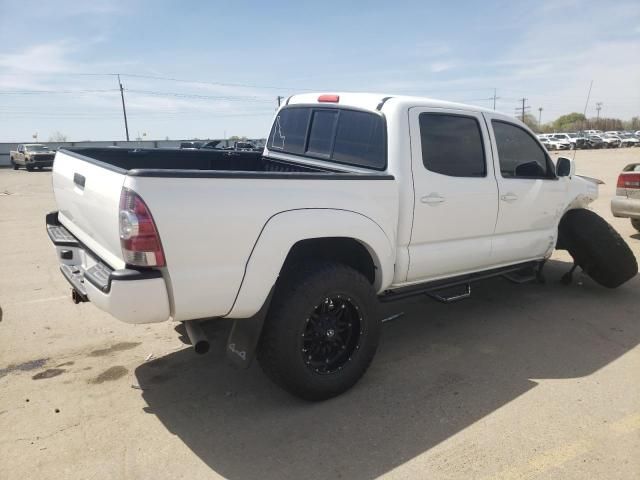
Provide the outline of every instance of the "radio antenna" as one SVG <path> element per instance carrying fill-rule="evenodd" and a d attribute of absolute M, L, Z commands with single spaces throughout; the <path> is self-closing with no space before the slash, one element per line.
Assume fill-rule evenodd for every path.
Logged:
<path fill-rule="evenodd" d="M 586 119 L 586 114 L 588 107 L 588 105 L 593 84 L 593 80 L 591 80 L 585 105 L 583 113 L 584 118 Z M 574 150 L 573 159 L 574 162 L 576 157 L 577 151 L 577 140 L 576 142 L 576 146 Z"/>

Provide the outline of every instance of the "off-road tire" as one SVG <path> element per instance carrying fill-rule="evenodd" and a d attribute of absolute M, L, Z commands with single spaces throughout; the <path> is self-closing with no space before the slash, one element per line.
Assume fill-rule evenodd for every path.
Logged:
<path fill-rule="evenodd" d="M 635 229 L 640 232 L 640 219 L 631 219 L 631 223 L 634 229 Z"/>
<path fill-rule="evenodd" d="M 567 212 L 562 219 L 559 226 L 558 248 L 564 248 L 570 253 L 574 260 L 594 281 L 607 288 L 616 288 L 636 275 L 638 270 L 636 258 L 622 237 L 603 219 L 592 211 L 584 209 L 575 209 Z"/>
<path fill-rule="evenodd" d="M 30 165 L 26 165 L 25 167 L 27 171 L 32 172 L 34 169 L 34 167 Z"/>
<path fill-rule="evenodd" d="M 325 400 L 340 394 L 352 387 L 364 374 L 371 362 L 377 349 L 381 331 L 381 320 L 378 315 L 377 300 L 371 284 L 361 273 L 345 265 L 330 261 L 312 261 L 299 264 L 281 275 L 262 333 L 258 347 L 257 356 L 263 370 L 272 381 L 289 392 L 303 399 L 313 401 Z M 308 325 L 307 320 L 326 299 L 337 296 L 349 299 L 359 314 L 359 334 L 357 347 L 353 347 L 348 359 L 340 369 L 332 373 L 317 373 L 310 368 L 304 352 L 304 332 Z"/>

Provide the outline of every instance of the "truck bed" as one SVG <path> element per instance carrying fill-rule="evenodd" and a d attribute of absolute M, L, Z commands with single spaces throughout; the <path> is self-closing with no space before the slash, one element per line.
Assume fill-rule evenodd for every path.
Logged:
<path fill-rule="evenodd" d="M 85 148 L 63 149 L 65 153 L 116 171 L 135 175 L 174 176 L 181 170 L 208 172 L 250 172 L 254 173 L 271 172 L 292 173 L 296 172 L 317 173 L 337 172 L 328 168 L 314 167 L 274 160 L 263 156 L 261 152 L 212 150 L 144 149 L 108 148 Z"/>

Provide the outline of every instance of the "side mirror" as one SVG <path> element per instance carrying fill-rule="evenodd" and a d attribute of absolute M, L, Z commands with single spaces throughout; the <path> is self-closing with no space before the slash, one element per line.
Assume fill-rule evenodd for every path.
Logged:
<path fill-rule="evenodd" d="M 575 173 L 575 162 L 567 157 L 558 157 L 556 165 L 556 175 L 559 177 L 572 177 Z"/>

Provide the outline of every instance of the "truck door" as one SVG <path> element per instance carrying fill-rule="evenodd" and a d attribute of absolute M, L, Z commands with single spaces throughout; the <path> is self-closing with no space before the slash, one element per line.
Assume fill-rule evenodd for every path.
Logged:
<path fill-rule="evenodd" d="M 502 117 L 490 114 L 484 114 L 490 129 L 491 142 L 493 147 L 495 168 L 499 191 L 499 209 L 492 251 L 493 263 L 500 264 L 514 263 L 543 257 L 554 248 L 557 234 L 557 226 L 564 209 L 568 186 L 567 182 L 560 182 L 555 174 L 555 167 L 546 150 L 528 130 Z"/>
<path fill-rule="evenodd" d="M 498 208 L 498 193 L 488 133 L 482 114 L 454 109 L 416 107 L 409 110 L 412 165 L 414 188 L 414 216 L 409 251 L 410 261 L 407 282 L 416 282 L 479 270 L 491 264 L 490 255 Z"/>

